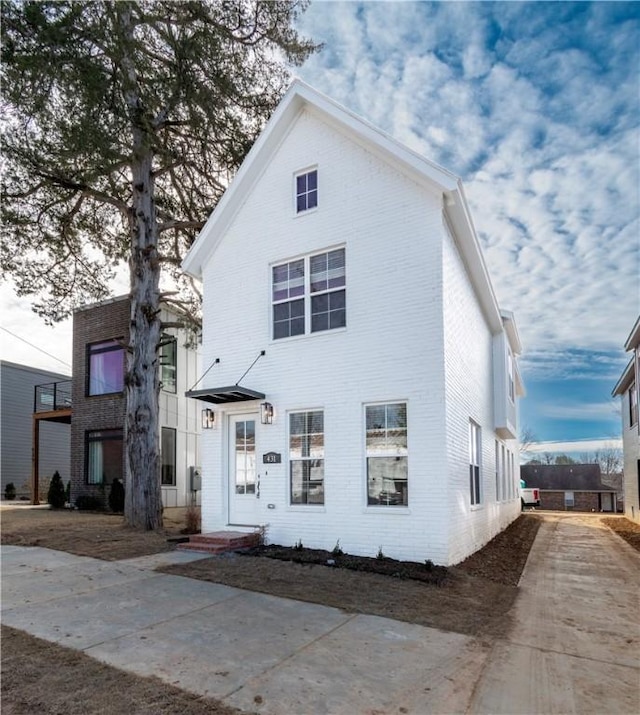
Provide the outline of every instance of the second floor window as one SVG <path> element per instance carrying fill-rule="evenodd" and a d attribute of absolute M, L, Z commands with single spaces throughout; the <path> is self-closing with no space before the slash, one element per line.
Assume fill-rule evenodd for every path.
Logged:
<path fill-rule="evenodd" d="M 88 348 L 88 395 L 101 395 L 122 392 L 124 385 L 124 349 L 119 341 L 114 339 L 102 342 L 90 344 Z"/>
<path fill-rule="evenodd" d="M 273 338 L 277 339 L 338 328 L 346 327 L 346 281 L 345 248 L 312 255 L 272 267 Z"/>

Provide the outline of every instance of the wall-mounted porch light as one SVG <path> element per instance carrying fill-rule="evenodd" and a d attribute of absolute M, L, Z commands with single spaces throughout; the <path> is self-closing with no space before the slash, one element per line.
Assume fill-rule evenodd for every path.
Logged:
<path fill-rule="evenodd" d="M 201 414 L 202 422 L 202 429 L 212 429 L 215 425 L 215 412 L 209 408 L 203 409 Z"/>
<path fill-rule="evenodd" d="M 274 413 L 274 409 L 272 404 L 268 402 L 264 402 L 260 404 L 261 412 L 261 424 L 272 424 L 273 420 Z"/>

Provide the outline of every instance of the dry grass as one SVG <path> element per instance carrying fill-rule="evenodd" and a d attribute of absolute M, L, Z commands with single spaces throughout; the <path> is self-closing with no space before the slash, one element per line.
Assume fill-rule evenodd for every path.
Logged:
<path fill-rule="evenodd" d="M 167 551 L 174 547 L 166 541 L 169 536 L 178 536 L 184 525 L 184 509 L 166 509 L 164 516 L 164 529 L 156 532 L 141 532 L 125 526 L 122 515 L 85 512 L 69 510 L 51 510 L 47 508 L 32 509 L 27 507 L 9 508 L 4 505 L 0 513 L 1 543 L 28 546 L 38 546 L 106 560 L 117 560 Z"/>
<path fill-rule="evenodd" d="M 2 715 L 102 715 L 194 715 L 236 715 L 241 712 L 217 701 L 190 694 L 175 687 L 162 683 L 159 679 L 134 676 L 99 662 L 80 652 L 41 640 L 20 631 L 2 626 Z"/>
<path fill-rule="evenodd" d="M 626 541 L 634 548 L 638 551 L 640 551 L 640 524 L 635 523 L 624 517 L 618 517 L 614 518 L 608 517 L 600 520 Z"/>

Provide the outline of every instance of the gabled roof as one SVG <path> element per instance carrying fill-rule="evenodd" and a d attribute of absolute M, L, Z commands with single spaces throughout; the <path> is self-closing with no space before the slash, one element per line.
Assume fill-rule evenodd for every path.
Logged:
<path fill-rule="evenodd" d="M 354 113 L 299 80 L 294 80 L 245 159 L 232 182 L 206 223 L 181 265 L 184 272 L 201 279 L 204 264 L 209 260 L 243 202 L 301 112 L 308 111 L 365 147 L 369 151 L 397 168 L 411 178 L 442 197 L 444 211 L 492 332 L 496 334 L 503 330 L 502 318 L 471 217 L 460 179 L 452 173 L 408 148 Z"/>
<path fill-rule="evenodd" d="M 520 466 L 520 473 L 528 488 L 538 488 L 544 491 L 573 491 L 612 492 L 616 490 L 611 487 L 604 485 L 601 480 L 601 470 L 598 464 L 543 465 L 534 465 L 528 464 Z"/>

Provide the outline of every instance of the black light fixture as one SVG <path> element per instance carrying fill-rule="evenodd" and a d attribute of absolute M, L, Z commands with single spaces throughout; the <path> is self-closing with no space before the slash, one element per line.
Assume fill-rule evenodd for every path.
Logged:
<path fill-rule="evenodd" d="M 215 424 L 215 412 L 209 408 L 203 409 L 201 414 L 202 422 L 202 429 L 212 429 Z"/>
<path fill-rule="evenodd" d="M 264 402 L 260 404 L 261 410 L 261 424 L 272 424 L 273 420 L 274 413 L 274 409 L 272 404 L 268 402 Z"/>

